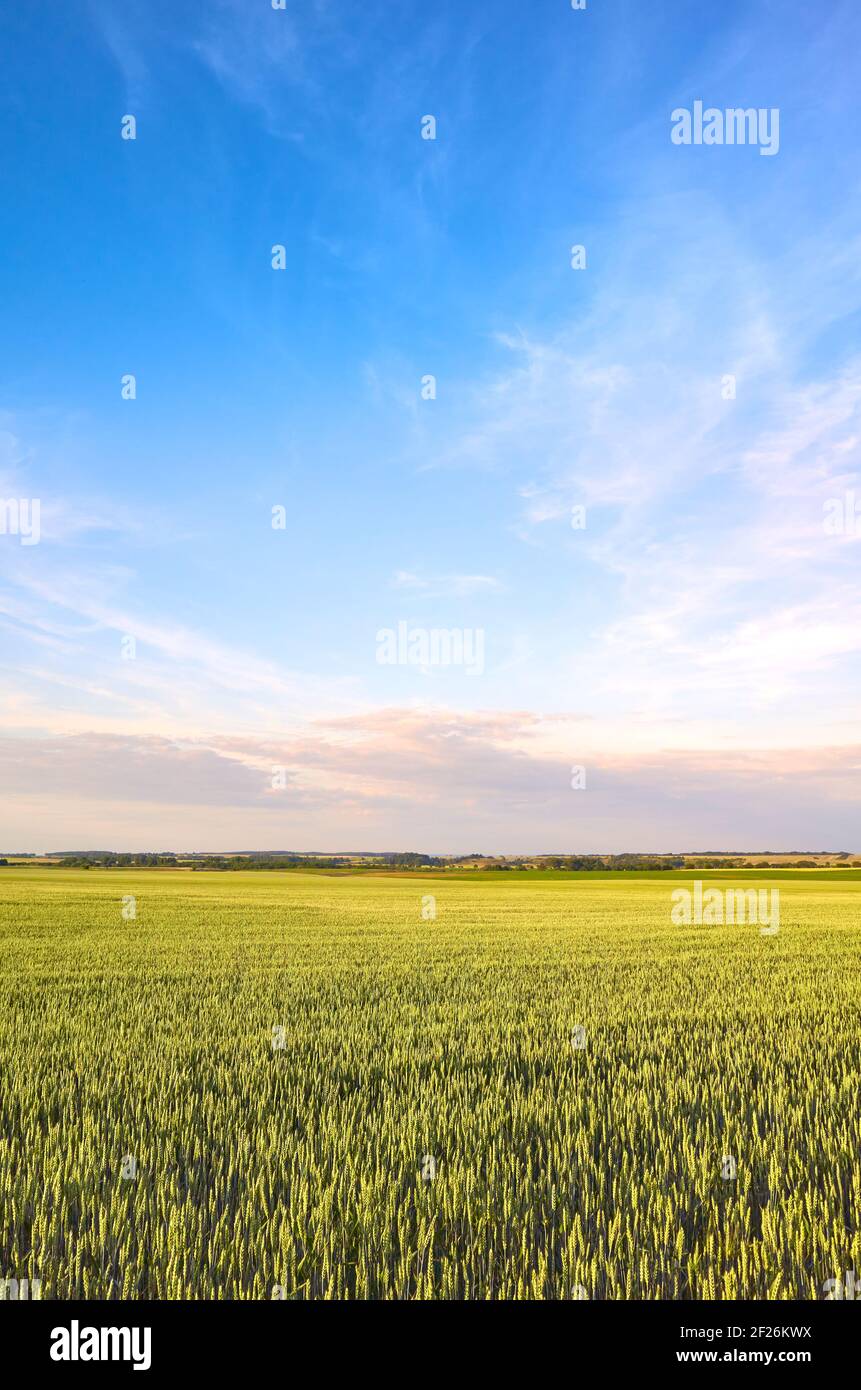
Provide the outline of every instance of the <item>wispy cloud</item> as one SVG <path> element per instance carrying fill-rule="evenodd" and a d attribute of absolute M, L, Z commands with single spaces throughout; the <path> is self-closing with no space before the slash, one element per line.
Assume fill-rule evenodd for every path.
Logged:
<path fill-rule="evenodd" d="M 431 598 L 442 597 L 469 597 L 502 592 L 503 586 L 500 581 L 492 576 L 469 574 L 453 574 L 433 576 L 421 576 L 408 571 L 399 570 L 394 574 L 391 587 Z"/>
<path fill-rule="evenodd" d="M 452 712 L 389 709 L 368 717 L 310 726 L 302 737 L 289 740 L 225 740 L 224 744 L 139 737 L 78 736 L 36 740 L 21 738 L 0 743 L 0 774 L 16 809 L 0 811 L 2 843 L 37 833 L 39 843 L 67 849 L 81 843 L 80 825 L 87 825 L 87 844 L 97 829 L 111 845 L 141 848 L 143 833 L 160 848 L 363 848 L 347 837 L 365 828 L 378 845 L 451 852 L 464 844 L 499 852 L 620 850 L 635 836 L 644 849 L 670 850 L 786 844 L 800 850 L 844 846 L 846 804 L 856 804 L 861 746 L 794 752 L 789 773 L 785 756 L 741 749 L 734 754 L 653 752 L 629 758 L 603 756 L 589 767 L 586 791 L 571 790 L 569 765 L 530 746 L 537 727 L 533 715 L 460 716 Z M 528 831 L 513 829 L 511 810 L 528 819 Z M 272 788 L 273 770 L 285 770 L 283 791 Z M 404 835 L 403 814 L 409 813 L 409 834 Z"/>

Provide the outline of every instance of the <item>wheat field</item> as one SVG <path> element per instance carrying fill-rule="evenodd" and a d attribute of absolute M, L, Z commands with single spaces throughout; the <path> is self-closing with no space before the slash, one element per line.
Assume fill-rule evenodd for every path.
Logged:
<path fill-rule="evenodd" d="M 9 867 L 0 871 L 0 1278 L 41 1279 L 42 1298 L 153 1299 L 820 1299 L 824 1281 L 861 1266 L 861 1027 L 861 894 L 853 884 L 796 878 L 781 884 L 781 931 L 766 937 L 752 927 L 673 926 L 668 881 L 487 882 L 249 873 L 71 871 Z"/>

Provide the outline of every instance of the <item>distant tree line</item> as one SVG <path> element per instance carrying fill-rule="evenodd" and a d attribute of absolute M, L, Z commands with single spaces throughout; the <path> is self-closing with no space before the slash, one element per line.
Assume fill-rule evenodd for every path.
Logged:
<path fill-rule="evenodd" d="M 179 861 L 176 855 L 148 853 L 80 852 L 82 853 L 61 853 L 57 858 L 46 863 L 45 867 L 72 867 L 81 868 L 104 867 L 148 867 L 175 866 Z"/>
<path fill-rule="evenodd" d="M 388 866 L 397 867 L 420 867 L 424 866 L 443 867 L 448 861 L 444 858 L 410 852 L 402 853 L 385 853 L 380 856 L 380 860 Z"/>
<path fill-rule="evenodd" d="M 451 857 L 442 857 L 412 852 L 395 852 L 372 855 L 330 856 L 284 852 L 237 854 L 118 853 L 109 851 L 61 852 L 45 863 L 45 867 L 100 868 L 184 868 L 198 871 L 299 870 L 303 869 L 353 871 L 377 868 L 419 870 L 424 868 L 451 869 L 475 867 L 479 872 L 543 870 L 590 872 L 661 871 L 719 869 L 817 868 L 817 860 L 808 857 L 779 861 L 763 859 L 753 863 L 743 857 L 710 855 L 696 856 L 636 854 L 600 855 L 546 855 L 512 858 L 475 855 Z M 0 865 L 9 865 L 8 858 L 0 856 Z M 857 860 L 850 867 L 861 867 Z"/>
<path fill-rule="evenodd" d="M 191 866 L 193 870 L 223 871 L 262 870 L 283 870 L 299 868 L 329 869 L 348 867 L 349 860 L 336 857 L 327 857 L 280 855 L 275 856 L 257 855 L 253 857 L 239 856 L 214 856 L 195 856 Z"/>
<path fill-rule="evenodd" d="M 671 870 L 685 866 L 683 857 L 628 854 L 609 856 L 579 855 L 561 856 L 563 855 L 543 856 L 535 861 L 537 867 L 578 871 L 616 871 Z"/>

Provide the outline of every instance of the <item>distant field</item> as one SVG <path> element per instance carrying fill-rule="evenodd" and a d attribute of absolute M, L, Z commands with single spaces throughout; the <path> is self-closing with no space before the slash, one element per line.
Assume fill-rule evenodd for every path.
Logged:
<path fill-rule="evenodd" d="M 784 879 L 861 882 L 861 868 L 821 867 L 807 869 L 778 867 L 765 869 L 731 868 L 649 870 L 579 870 L 545 869 L 509 870 L 441 868 L 409 869 L 374 866 L 351 868 L 306 868 L 286 865 L 276 870 L 253 870 L 254 874 L 269 873 L 277 880 L 283 875 L 314 876 L 354 879 L 360 877 L 422 879 L 443 879 L 455 882 L 518 882 L 583 880 L 628 882 L 654 880 L 666 883 L 713 879 L 738 882 L 779 884 Z M 187 865 L 146 868 L 145 873 L 201 875 L 209 871 Z M 133 868 L 107 867 L 95 864 L 83 873 L 117 875 L 136 872 Z M 17 861 L 10 858 L 8 867 L 0 866 L 0 876 L 19 866 L 39 871 L 46 861 Z M 225 869 L 216 872 L 231 874 L 246 872 L 242 870 Z M 79 873 L 53 865 L 55 872 Z"/>
<path fill-rule="evenodd" d="M 725 881 L 776 883 L 792 878 L 828 881 L 854 881 L 861 884 L 861 869 L 822 868 L 808 869 L 685 869 L 668 870 L 597 871 L 589 870 L 400 870 L 365 870 L 363 876 L 387 877 L 438 878 L 468 882 L 501 881 L 516 883 L 522 880 L 557 881 L 575 879 L 594 881 L 626 881 L 654 880 L 674 883 L 715 878 Z M 345 875 L 347 871 L 321 870 L 327 876 Z"/>
<path fill-rule="evenodd" d="M 10 867 L 0 870 L 0 1277 L 41 1278 L 43 1298 L 314 1298 L 821 1298 L 823 1281 L 861 1267 L 861 1028 L 861 881 L 850 871 L 695 872 L 645 875 L 485 873 L 429 879 L 254 872 L 86 871 Z M 780 932 L 764 937 L 755 926 L 673 926 L 671 889 L 693 879 L 780 883 Z M 122 897 L 135 898 L 136 919 L 123 920 Z"/>

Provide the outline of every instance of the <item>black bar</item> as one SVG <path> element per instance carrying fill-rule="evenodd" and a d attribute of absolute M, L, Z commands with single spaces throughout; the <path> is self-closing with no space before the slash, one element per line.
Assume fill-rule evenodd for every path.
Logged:
<path fill-rule="evenodd" d="M 219 1376 L 274 1367 L 299 1373 L 299 1365 L 309 1358 L 328 1373 L 341 1364 L 351 1373 L 379 1358 L 381 1367 L 397 1370 L 396 1339 L 405 1337 L 408 1357 L 402 1364 L 404 1381 L 425 1380 L 436 1371 L 451 1375 L 459 1363 L 454 1348 L 462 1343 L 469 1361 L 480 1355 L 505 1366 L 510 1357 L 531 1357 L 537 1367 L 562 1356 L 574 1379 L 589 1366 L 624 1372 L 697 1376 L 709 1364 L 730 1372 L 749 1365 L 768 1375 L 799 1368 L 816 1377 L 856 1366 L 861 1313 L 852 1300 L 823 1302 L 606 1302 L 471 1304 L 467 1311 L 457 1306 L 224 1302 L 5 1302 L 0 1313 L 5 1360 L 54 1377 L 133 1374 L 135 1359 L 142 1364 L 137 1378 L 210 1371 Z M 121 1330 L 105 1339 L 105 1351 L 115 1350 L 126 1360 L 54 1360 L 50 1351 L 102 1350 L 101 1328 Z M 99 1329 L 96 1339 L 86 1329 Z"/>

